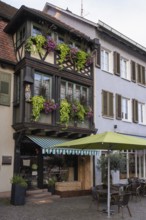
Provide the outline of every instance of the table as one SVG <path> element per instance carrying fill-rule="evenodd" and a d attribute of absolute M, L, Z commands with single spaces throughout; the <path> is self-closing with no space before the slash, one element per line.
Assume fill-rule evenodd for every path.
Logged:
<path fill-rule="evenodd" d="M 105 198 L 106 197 L 107 199 L 108 191 L 107 189 L 97 189 L 97 193 L 98 203 L 98 209 L 99 211 L 100 203 L 100 199 L 104 197 Z M 119 194 L 119 190 L 111 189 L 110 192 L 111 197 L 114 196 L 120 195 Z M 107 213 L 107 209 L 103 209 L 105 210 L 102 210 L 102 212 Z M 111 214 L 112 214 L 115 212 L 112 210 L 110 210 Z"/>

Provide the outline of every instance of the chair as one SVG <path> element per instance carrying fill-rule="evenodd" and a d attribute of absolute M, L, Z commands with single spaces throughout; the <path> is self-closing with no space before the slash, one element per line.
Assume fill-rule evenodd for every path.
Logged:
<path fill-rule="evenodd" d="M 122 210 L 122 219 L 123 217 L 123 211 L 124 207 L 126 207 L 129 213 L 130 217 L 132 217 L 132 215 L 128 205 L 130 197 L 131 194 L 129 193 L 125 193 L 125 194 L 118 196 L 114 196 L 113 200 L 112 201 L 111 205 L 117 205 L 118 207 L 118 212 L 119 214 L 121 208 Z"/>
<path fill-rule="evenodd" d="M 141 188 L 142 188 L 140 184 L 138 187 L 132 187 L 131 193 L 132 199 L 134 195 L 136 198 L 136 202 L 139 197 L 139 200 L 141 200 Z"/>

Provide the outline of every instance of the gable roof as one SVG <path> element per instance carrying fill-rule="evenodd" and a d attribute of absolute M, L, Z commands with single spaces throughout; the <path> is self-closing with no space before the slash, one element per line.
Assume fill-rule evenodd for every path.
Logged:
<path fill-rule="evenodd" d="M 13 34 L 18 28 L 25 20 L 28 16 L 34 20 L 34 19 L 38 21 L 40 19 L 44 20 L 42 21 L 47 21 L 52 23 L 59 27 L 59 28 L 64 29 L 64 30 L 69 32 L 81 38 L 83 38 L 87 41 L 92 41 L 89 36 L 86 35 L 77 30 L 70 26 L 64 23 L 50 15 L 47 14 L 41 11 L 35 9 L 29 8 L 25 6 L 21 6 L 21 7 L 14 16 L 7 26 L 6 26 L 5 30 L 8 34 L 9 33 Z"/>
<path fill-rule="evenodd" d="M 0 17 L 1 17 L 7 21 L 11 20 L 11 19 L 17 11 L 19 9 L 16 9 L 16 8 L 1 1 L 0 2 Z"/>

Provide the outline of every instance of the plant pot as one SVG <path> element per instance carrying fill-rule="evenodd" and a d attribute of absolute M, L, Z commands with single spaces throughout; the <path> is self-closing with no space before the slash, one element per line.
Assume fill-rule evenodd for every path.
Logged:
<path fill-rule="evenodd" d="M 11 201 L 10 201 L 12 205 L 24 205 L 25 203 L 26 189 L 26 187 L 21 186 L 17 184 L 12 184 L 11 195 Z"/>

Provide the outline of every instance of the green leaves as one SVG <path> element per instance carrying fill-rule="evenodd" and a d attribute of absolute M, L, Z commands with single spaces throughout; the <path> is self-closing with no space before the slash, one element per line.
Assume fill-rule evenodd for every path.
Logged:
<path fill-rule="evenodd" d="M 40 112 L 44 109 L 44 105 L 45 99 L 41 96 L 35 96 L 33 97 L 32 98 L 32 112 L 34 119 L 34 121 L 37 121 L 38 120 L 40 116 Z"/>
<path fill-rule="evenodd" d="M 43 55 L 43 48 L 46 42 L 46 38 L 42 35 L 35 35 L 37 36 L 32 36 L 27 39 L 25 47 L 28 52 L 31 52 L 35 54 L 36 53 L 41 53 L 39 54 Z"/>

